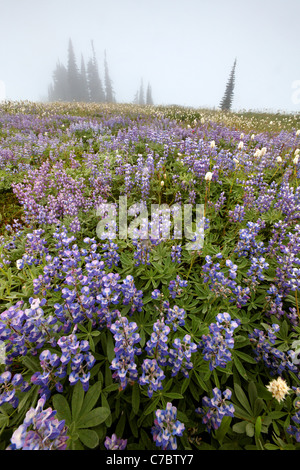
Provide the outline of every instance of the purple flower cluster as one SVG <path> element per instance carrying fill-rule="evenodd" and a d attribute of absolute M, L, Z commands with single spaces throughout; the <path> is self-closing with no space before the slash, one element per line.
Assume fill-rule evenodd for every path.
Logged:
<path fill-rule="evenodd" d="M 68 437 L 67 432 L 67 428 L 65 425 L 65 420 L 60 421 L 55 418 L 56 411 L 49 407 L 45 411 L 43 408 L 46 402 L 46 397 L 42 396 L 38 401 L 36 408 L 30 408 L 25 417 L 23 422 L 14 432 L 11 438 L 11 443 L 6 450 L 66 450 Z"/>
<path fill-rule="evenodd" d="M 183 292 L 183 289 L 182 288 L 187 286 L 188 285 L 188 281 L 181 279 L 179 275 L 177 275 L 175 280 L 171 280 L 168 287 L 171 297 L 174 299 L 178 296 Z"/>
<path fill-rule="evenodd" d="M 22 310 L 23 301 L 18 302 L 0 315 L 0 340 L 6 341 L 6 362 L 9 366 L 17 356 L 24 356 L 29 352 L 34 355 L 47 343 L 54 347 L 56 343 L 56 334 L 62 327 L 58 325 L 56 317 L 51 315 L 46 316 L 41 306 L 45 305 L 45 299 L 36 299 L 30 298 L 29 303 L 31 304 L 29 309 Z"/>
<path fill-rule="evenodd" d="M 168 402 L 165 410 L 158 409 L 155 413 L 156 417 L 154 421 L 154 425 L 151 430 L 153 437 L 153 439 L 157 447 L 161 447 L 162 450 L 177 450 L 177 443 L 176 436 L 182 436 L 183 432 L 185 428 L 184 424 L 177 420 L 177 410 L 175 406 L 172 406 L 172 403 Z"/>
<path fill-rule="evenodd" d="M 171 258 L 172 262 L 176 262 L 179 264 L 181 263 L 182 253 L 182 249 L 181 245 L 173 245 L 171 249 Z"/>
<path fill-rule="evenodd" d="M 135 355 L 141 354 L 141 350 L 134 345 L 140 342 L 140 336 L 136 332 L 138 328 L 137 324 L 134 321 L 129 323 L 127 318 L 118 314 L 118 319 L 110 326 L 110 330 L 113 334 L 115 342 L 115 346 L 114 350 L 117 356 L 112 361 L 110 368 L 115 371 L 112 376 L 120 382 L 120 389 L 122 390 L 126 388 L 127 384 L 138 380 L 137 364 L 135 362 Z"/>
<path fill-rule="evenodd" d="M 237 204 L 234 209 L 233 211 L 229 211 L 229 220 L 232 222 L 242 222 L 244 219 L 245 213 L 245 209 L 243 205 L 241 205 Z"/>
<path fill-rule="evenodd" d="M 206 263 L 203 265 L 202 269 L 204 274 L 202 274 L 204 283 L 209 282 L 209 289 L 219 297 L 226 299 L 231 303 L 235 303 L 239 308 L 246 304 L 250 297 L 250 289 L 237 284 L 236 279 L 238 266 L 230 260 L 226 260 L 226 267 L 228 267 L 229 278 L 224 274 L 220 263 L 213 263 L 213 259 L 209 254 L 205 258 Z M 223 254 L 219 253 L 216 257 L 221 258 Z"/>
<path fill-rule="evenodd" d="M 296 414 L 291 417 L 292 420 L 294 424 L 290 424 L 287 428 L 286 431 L 289 435 L 293 436 L 296 440 L 296 442 L 300 442 L 300 389 L 297 387 L 292 387 L 294 390 L 296 394 L 296 398 L 294 404 L 296 410 Z"/>
<path fill-rule="evenodd" d="M 116 434 L 112 434 L 112 436 L 111 437 L 107 436 L 104 442 L 104 445 L 107 450 L 123 450 L 125 449 L 127 444 L 127 440 L 126 439 L 122 439 L 117 437 Z"/>
<path fill-rule="evenodd" d="M 206 429 L 210 434 L 212 430 L 217 430 L 220 426 L 223 418 L 226 416 L 234 417 L 234 413 L 235 411 L 233 403 L 227 403 L 226 400 L 230 400 L 232 393 L 228 388 L 222 393 L 216 386 L 213 390 L 213 398 L 210 399 L 206 396 L 202 398 L 202 408 L 198 408 L 194 411 L 202 416 L 202 422 L 206 425 Z"/>
<path fill-rule="evenodd" d="M 180 371 L 187 379 L 189 376 L 188 370 L 193 369 L 193 364 L 191 361 L 191 354 L 197 351 L 197 345 L 191 341 L 191 335 L 186 334 L 182 340 L 182 341 L 178 338 L 175 339 L 173 343 L 173 350 L 172 347 L 169 351 L 169 356 L 168 365 L 172 367 L 172 376 L 176 376 Z"/>
<path fill-rule="evenodd" d="M 145 350 L 149 356 L 153 356 L 157 361 L 160 366 L 164 366 L 167 365 L 168 345 L 167 347 L 168 336 L 171 330 L 169 326 L 165 324 L 164 318 L 162 317 L 157 320 L 153 325 L 153 331 L 149 339 L 146 344 Z"/>
<path fill-rule="evenodd" d="M 163 389 L 162 381 L 164 380 L 165 376 L 164 372 L 159 366 L 156 359 L 145 359 L 142 364 L 142 374 L 139 379 L 139 384 L 143 386 L 144 385 L 149 385 L 147 393 L 150 399 L 152 396 L 154 391 L 161 390 Z"/>
<path fill-rule="evenodd" d="M 209 335 L 202 335 L 202 338 L 197 347 L 203 351 L 203 358 L 205 361 L 209 361 L 209 369 L 212 370 L 218 367 L 225 368 L 227 364 L 231 359 L 231 354 L 230 350 L 234 347 L 233 331 L 240 325 L 240 320 L 231 320 L 231 316 L 227 312 L 219 313 L 216 317 L 216 323 L 211 323 L 209 326 Z"/>
<path fill-rule="evenodd" d="M 0 374 L 0 407 L 4 403 L 8 403 L 15 408 L 19 405 L 19 399 L 16 394 L 17 391 L 26 392 L 31 388 L 29 384 L 25 381 L 21 374 L 19 373 L 13 375 L 9 370 L 8 370 Z"/>
<path fill-rule="evenodd" d="M 255 360 L 258 362 L 262 361 L 270 371 L 271 376 L 277 375 L 281 376 L 284 372 L 292 372 L 300 378 L 299 370 L 297 366 L 293 363 L 289 354 L 276 348 L 274 345 L 277 338 L 276 335 L 280 328 L 278 324 L 271 324 L 273 325 L 268 327 L 267 331 L 260 330 L 256 328 L 248 335 L 251 343 L 254 347 Z"/>

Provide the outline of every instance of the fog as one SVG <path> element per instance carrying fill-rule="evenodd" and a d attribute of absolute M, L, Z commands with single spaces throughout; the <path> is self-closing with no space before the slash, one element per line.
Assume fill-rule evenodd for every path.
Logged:
<path fill-rule="evenodd" d="M 185 106 L 217 108 L 223 96 L 233 63 L 237 59 L 233 105 L 233 110 L 264 110 L 290 112 L 300 112 L 300 37 L 299 30 L 300 0 L 79 0 L 0 0 L 0 99 L 40 101 L 48 100 L 48 87 L 52 81 L 52 75 L 58 61 L 67 64 L 69 37 L 72 41 L 79 67 L 81 54 L 87 59 L 91 56 L 91 40 L 93 43 L 102 79 L 105 50 L 117 102 L 132 102 L 142 79 L 145 87 L 150 82 L 154 104 L 176 104 Z"/>

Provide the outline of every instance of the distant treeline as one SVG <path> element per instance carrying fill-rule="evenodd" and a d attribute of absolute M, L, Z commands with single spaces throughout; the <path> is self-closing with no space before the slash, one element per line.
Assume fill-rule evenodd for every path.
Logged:
<path fill-rule="evenodd" d="M 49 101 L 74 101 L 85 102 L 112 103 L 116 102 L 115 92 L 113 88 L 113 83 L 110 76 L 106 55 L 104 57 L 104 80 L 102 80 L 99 69 L 93 44 L 92 41 L 92 54 L 86 63 L 83 56 L 81 54 L 81 62 L 80 69 L 77 64 L 72 41 L 70 38 L 68 48 L 68 57 L 67 66 L 58 61 L 55 69 L 53 73 L 53 80 L 48 89 L 48 97 Z M 143 80 L 141 79 L 140 86 L 134 97 L 133 102 L 142 105 L 146 104 L 151 105 L 153 104 L 151 85 L 149 83 L 145 94 Z"/>

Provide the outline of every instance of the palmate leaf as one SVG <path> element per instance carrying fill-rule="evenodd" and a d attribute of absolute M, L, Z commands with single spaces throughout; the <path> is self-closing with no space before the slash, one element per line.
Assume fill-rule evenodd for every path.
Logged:
<path fill-rule="evenodd" d="M 60 394 L 55 394 L 52 399 L 53 407 L 57 412 L 57 416 L 59 420 L 63 420 L 64 419 L 67 426 L 69 426 L 70 425 L 72 421 L 72 417 L 70 408 L 67 400 L 64 396 Z"/>
<path fill-rule="evenodd" d="M 96 404 L 100 396 L 101 392 L 101 381 L 99 381 L 90 387 L 85 396 L 84 399 L 80 412 L 80 416 L 84 415 L 93 409 L 93 408 Z"/>
<path fill-rule="evenodd" d="M 110 413 L 110 409 L 105 407 L 99 407 L 89 411 L 86 415 L 82 416 L 77 420 L 76 425 L 78 429 L 94 427 L 97 426 L 102 423 L 109 417 Z"/>
<path fill-rule="evenodd" d="M 84 391 L 81 382 L 77 382 L 77 383 L 74 387 L 72 397 L 71 408 L 72 406 L 72 418 L 75 423 L 80 414 L 84 398 Z"/>
<path fill-rule="evenodd" d="M 88 429 L 79 429 L 78 432 L 79 438 L 82 443 L 87 447 L 90 449 L 92 449 L 96 447 L 99 443 L 99 438 L 97 434 L 94 430 Z"/>

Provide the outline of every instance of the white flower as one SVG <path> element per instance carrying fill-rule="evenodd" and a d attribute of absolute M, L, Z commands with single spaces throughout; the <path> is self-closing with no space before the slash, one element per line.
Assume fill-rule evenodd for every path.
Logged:
<path fill-rule="evenodd" d="M 38 298 L 37 298 L 33 300 L 31 304 L 31 309 L 35 310 L 35 309 L 39 308 L 39 307 L 41 300 Z"/>
<path fill-rule="evenodd" d="M 213 139 L 210 143 L 210 147 L 213 148 L 216 146 L 216 145 L 214 140 Z"/>
<path fill-rule="evenodd" d="M 23 259 L 18 259 L 16 262 L 17 269 L 21 270 L 24 266 L 24 262 Z"/>
<path fill-rule="evenodd" d="M 264 146 L 261 150 L 261 156 L 264 156 L 266 154 L 267 150 L 266 146 L 265 148 Z"/>
<path fill-rule="evenodd" d="M 300 128 L 298 131 L 297 129 L 296 136 L 300 135 Z"/>
<path fill-rule="evenodd" d="M 161 181 L 160 185 L 161 183 L 161 186 L 164 186 L 164 181 Z"/>
<path fill-rule="evenodd" d="M 233 158 L 233 160 L 237 165 L 239 162 L 239 160 L 235 158 Z"/>
<path fill-rule="evenodd" d="M 290 389 L 287 384 L 285 380 L 280 377 L 276 379 L 272 380 L 266 388 L 271 392 L 273 397 L 279 402 L 284 400 Z"/>
<path fill-rule="evenodd" d="M 243 149 L 244 144 L 243 141 L 240 141 L 238 147 L 239 150 Z"/>
<path fill-rule="evenodd" d="M 207 172 L 205 176 L 205 180 L 207 181 L 211 181 L 212 179 L 213 173 L 211 172 Z"/>
<path fill-rule="evenodd" d="M 299 155 L 296 155 L 294 159 L 293 158 L 293 162 L 294 164 L 298 164 L 299 159 Z"/>
<path fill-rule="evenodd" d="M 277 155 L 276 160 L 278 163 L 282 162 L 282 159 L 279 155 L 278 157 Z"/>
<path fill-rule="evenodd" d="M 240 136 L 241 141 L 244 137 L 244 133 L 241 133 Z"/>
<path fill-rule="evenodd" d="M 298 148 L 297 148 L 294 153 L 296 155 L 298 155 L 300 151 L 300 149 Z"/>
<path fill-rule="evenodd" d="M 255 134 L 252 134 L 251 136 L 251 140 L 254 140 L 255 136 Z"/>

